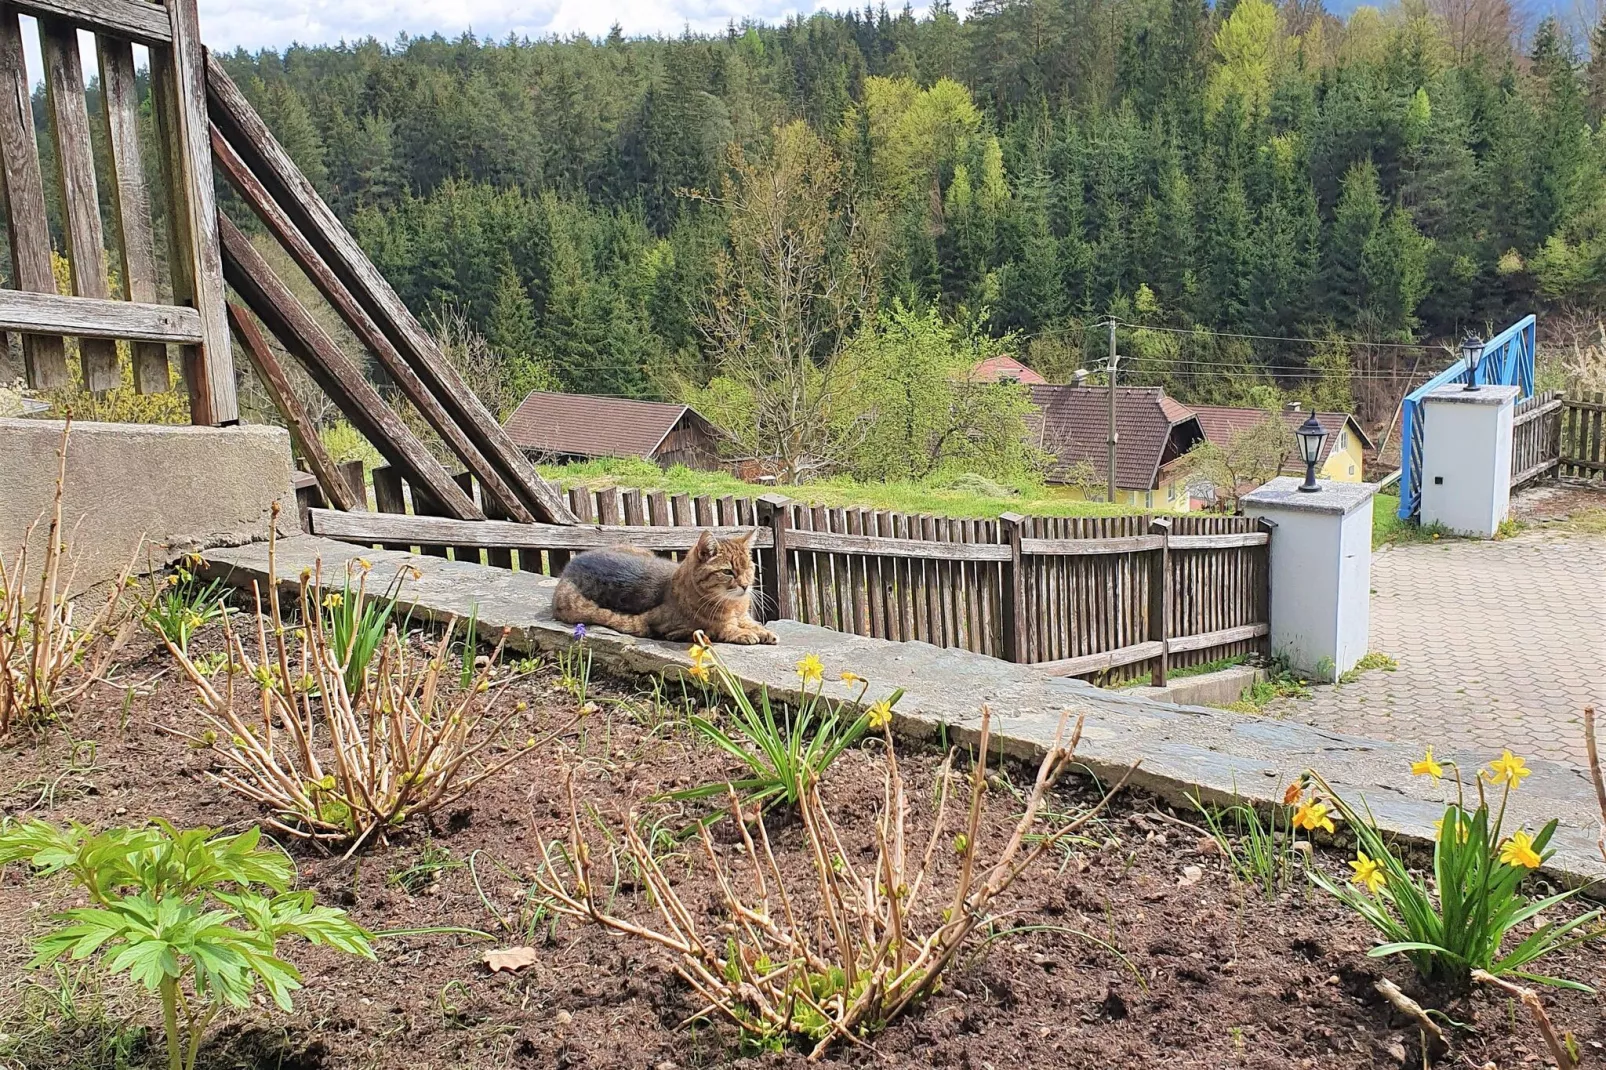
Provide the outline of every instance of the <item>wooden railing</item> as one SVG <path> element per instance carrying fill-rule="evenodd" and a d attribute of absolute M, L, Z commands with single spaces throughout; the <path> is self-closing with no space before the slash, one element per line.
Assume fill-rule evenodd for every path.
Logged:
<path fill-rule="evenodd" d="M 1590 399 L 1566 399 L 1560 423 L 1559 473 L 1562 477 L 1598 481 L 1606 479 L 1606 396 L 1597 390 Z"/>
<path fill-rule="evenodd" d="M 206 115 L 206 82 L 195 0 L 17 0 L 0 8 L 0 151 L 13 289 L 0 290 L 0 329 L 22 334 L 26 380 L 35 389 L 57 389 L 70 384 L 64 337 L 76 337 L 84 389 L 99 393 L 121 383 L 117 341 L 128 341 L 135 389 L 145 394 L 169 389 L 168 345 L 180 347 L 193 423 L 223 425 L 238 422 L 236 391 L 225 309 Z M 112 294 L 108 286 L 107 253 L 79 46 L 78 31 L 95 34 L 106 156 L 98 170 L 111 178 L 108 194 L 122 293 Z M 41 168 L 23 46 L 22 12 L 37 17 L 43 54 L 51 168 Z M 149 49 L 152 111 L 163 189 L 157 198 L 147 189 L 141 154 L 140 102 L 132 54 L 135 42 Z M 62 250 L 70 265 L 72 296 L 57 294 L 43 174 L 53 175 L 62 213 Z M 165 212 L 169 303 L 161 302 L 152 208 Z"/>
<path fill-rule="evenodd" d="M 579 526 L 454 519 L 385 466 L 373 471 L 374 513 L 319 508 L 310 480 L 303 503 L 309 531 L 327 537 L 556 576 L 578 550 L 626 544 L 674 555 L 689 549 L 703 527 L 722 535 L 756 531 L 759 583 L 768 619 L 785 618 L 859 635 L 962 649 L 1039 667 L 1057 675 L 1164 681 L 1169 670 L 1230 656 L 1264 652 L 1269 620 L 1269 529 L 1247 518 L 1210 516 L 1083 518 L 1004 516 L 998 519 L 957 519 L 877 510 L 803 505 L 779 495 L 709 497 L 634 490 L 570 488 L 562 493 Z M 466 496 L 484 503 L 483 489 L 467 474 L 456 477 Z"/>
<path fill-rule="evenodd" d="M 1559 391 L 1526 398 L 1516 404 L 1513 418 L 1510 487 L 1515 489 L 1555 471 L 1561 462 L 1562 430 L 1565 403 Z"/>

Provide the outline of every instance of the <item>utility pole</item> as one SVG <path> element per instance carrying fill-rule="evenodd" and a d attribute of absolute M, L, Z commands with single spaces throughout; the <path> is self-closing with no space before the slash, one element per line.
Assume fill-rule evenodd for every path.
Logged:
<path fill-rule="evenodd" d="M 1116 500 L 1117 488 L 1116 469 L 1118 436 L 1116 429 L 1116 376 L 1119 359 L 1116 344 L 1116 321 L 1112 315 L 1108 323 L 1109 337 L 1109 347 L 1107 368 L 1108 390 L 1108 427 L 1107 448 L 1108 501 L 1113 504 Z"/>

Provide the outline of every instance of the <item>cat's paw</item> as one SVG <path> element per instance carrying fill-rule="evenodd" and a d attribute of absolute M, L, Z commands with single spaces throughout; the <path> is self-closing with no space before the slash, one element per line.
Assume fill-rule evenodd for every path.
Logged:
<path fill-rule="evenodd" d="M 752 632 L 738 632 L 730 635 L 723 640 L 726 642 L 737 645 L 756 645 L 764 641 L 760 635 Z"/>
<path fill-rule="evenodd" d="M 774 645 L 778 644 L 778 636 L 773 632 L 767 629 L 759 628 L 755 634 L 755 641 L 760 644 L 767 645 Z"/>

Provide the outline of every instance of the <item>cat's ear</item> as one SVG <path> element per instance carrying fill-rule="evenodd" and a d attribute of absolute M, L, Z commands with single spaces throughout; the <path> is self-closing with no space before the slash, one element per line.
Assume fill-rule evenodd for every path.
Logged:
<path fill-rule="evenodd" d="M 717 550 L 717 546 L 710 530 L 702 529 L 693 548 L 693 552 L 699 560 L 709 560 L 714 556 Z"/>
<path fill-rule="evenodd" d="M 745 535 L 740 537 L 738 541 L 742 544 L 744 550 L 751 551 L 754 542 L 758 533 L 758 529 L 754 528 Z"/>

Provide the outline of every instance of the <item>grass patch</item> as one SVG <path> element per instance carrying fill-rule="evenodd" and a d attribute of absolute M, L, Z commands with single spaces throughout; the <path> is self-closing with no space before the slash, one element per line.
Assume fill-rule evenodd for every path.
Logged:
<path fill-rule="evenodd" d="M 1267 678 L 1256 682 L 1246 688 L 1238 701 L 1222 707 L 1235 712 L 1260 714 L 1268 704 L 1279 699 L 1292 698 L 1308 699 L 1313 695 L 1309 679 L 1300 677 L 1284 663 L 1278 660 L 1270 668 Z"/>
<path fill-rule="evenodd" d="M 1389 655 L 1374 651 L 1366 654 L 1355 666 L 1339 675 L 1337 682 L 1341 684 L 1350 684 L 1358 680 L 1363 673 L 1376 670 L 1391 672 L 1398 671 L 1398 661 Z"/>
<path fill-rule="evenodd" d="M 1385 545 L 1434 542 L 1452 535 L 1438 522 L 1424 526 L 1413 520 L 1402 519 L 1397 515 L 1400 498 L 1396 495 L 1377 494 L 1373 504 L 1373 534 L 1372 541 L 1374 550 Z"/>
<path fill-rule="evenodd" d="M 859 507 L 898 512 L 993 519 L 1008 511 L 1041 516 L 1117 516 L 1166 513 L 1163 508 L 1146 509 L 1129 505 L 1084 501 L 1070 496 L 1072 491 L 1031 483 L 1001 483 L 966 475 L 924 482 L 865 483 L 846 478 L 836 478 L 793 486 L 768 487 L 747 483 L 725 473 L 697 471 L 678 465 L 665 470 L 647 461 L 633 459 L 612 459 L 539 466 L 540 473 L 547 479 L 569 486 L 581 485 L 594 489 L 616 487 L 665 492 L 670 494 L 754 496 L 773 490 L 801 502 L 828 507 Z"/>
<path fill-rule="evenodd" d="M 1168 669 L 1167 676 L 1168 682 L 1215 672 L 1246 663 L 1249 659 L 1249 655 L 1241 654 L 1216 659 L 1196 665 Z M 1149 677 L 1140 677 L 1114 686 L 1116 690 L 1147 686 Z"/>
<path fill-rule="evenodd" d="M 1587 508 L 1572 514 L 1562 521 L 1546 524 L 1547 530 L 1559 530 L 1573 533 L 1591 535 L 1606 535 L 1606 508 Z"/>

